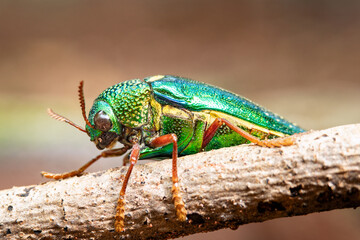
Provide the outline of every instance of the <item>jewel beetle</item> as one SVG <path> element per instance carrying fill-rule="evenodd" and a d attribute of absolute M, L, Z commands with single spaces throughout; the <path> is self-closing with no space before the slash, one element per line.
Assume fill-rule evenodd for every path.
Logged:
<path fill-rule="evenodd" d="M 172 156 L 172 193 L 176 216 L 181 221 L 186 221 L 186 209 L 180 193 L 177 169 L 177 157 L 251 142 L 260 146 L 269 147 L 276 147 L 290 145 L 294 142 L 293 134 L 304 132 L 303 129 L 243 97 L 220 88 L 204 83 L 181 77 L 166 75 L 158 75 L 142 79 L 135 79 L 119 83 L 104 90 L 95 100 L 87 118 L 86 115 L 82 81 L 79 87 L 79 97 L 82 114 L 86 124 L 83 128 L 48 108 L 49 115 L 57 120 L 65 122 L 88 134 L 99 150 L 107 149 L 77 170 L 67 173 L 57 174 L 42 172 L 43 177 L 57 179 L 62 179 L 78 175 L 100 158 L 120 156 L 129 151 L 129 155 L 124 159 L 130 163 L 121 190 L 117 205 L 115 219 L 115 229 L 118 233 L 124 230 L 125 196 L 126 187 L 134 165 L 138 160 Z M 119 148 L 112 148 L 119 141 L 123 146 Z"/>

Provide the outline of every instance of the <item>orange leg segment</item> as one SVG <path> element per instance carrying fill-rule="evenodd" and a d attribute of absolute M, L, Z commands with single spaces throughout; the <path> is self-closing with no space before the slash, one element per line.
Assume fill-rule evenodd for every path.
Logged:
<path fill-rule="evenodd" d="M 174 134 L 168 134 L 159 137 L 155 139 L 150 143 L 151 147 L 159 147 L 167 145 L 173 143 L 172 162 L 172 183 L 173 181 L 172 192 L 173 196 L 172 199 L 174 203 L 177 218 L 181 221 L 186 221 L 186 216 L 187 212 L 185 208 L 185 205 L 182 199 L 180 194 L 180 190 L 178 182 L 177 161 L 178 150 L 177 143 L 177 136 Z"/>
<path fill-rule="evenodd" d="M 239 134 L 251 142 L 264 147 L 271 147 L 269 148 L 276 147 L 292 145 L 294 143 L 294 139 L 292 136 L 288 136 L 288 137 L 269 140 L 260 140 L 244 130 L 234 125 L 227 120 L 222 118 L 217 118 L 204 133 L 202 148 L 203 149 L 207 146 L 210 141 L 214 136 L 218 128 L 224 124 L 225 124 L 231 129 Z"/>
<path fill-rule="evenodd" d="M 137 162 L 139 157 L 140 152 L 140 148 L 138 143 L 135 143 L 132 148 L 132 151 L 129 158 L 130 164 L 121 189 L 116 209 L 115 222 L 115 230 L 116 232 L 120 232 L 124 231 L 124 227 L 125 209 L 125 195 L 126 189 L 132 170 L 134 166 Z"/>
<path fill-rule="evenodd" d="M 129 148 L 128 146 L 124 146 L 123 148 L 113 149 L 104 151 L 100 154 L 78 169 L 70 172 L 58 174 L 51 173 L 43 171 L 41 173 L 44 177 L 54 179 L 63 179 L 71 177 L 80 175 L 81 174 L 90 166 L 94 163 L 101 158 L 120 156 L 124 154 Z"/>

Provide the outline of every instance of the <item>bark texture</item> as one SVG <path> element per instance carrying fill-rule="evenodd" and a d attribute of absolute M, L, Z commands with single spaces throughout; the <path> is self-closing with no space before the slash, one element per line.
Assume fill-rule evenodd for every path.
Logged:
<path fill-rule="evenodd" d="M 114 216 L 118 196 L 127 167 L 89 174 L 64 180 L 50 181 L 44 184 L 14 188 L 0 191 L 0 238 L 11 239 L 135 239 L 160 239 L 171 238 L 228 227 L 235 228 L 242 224 L 342 208 L 355 208 L 360 206 L 360 123 L 319 131 L 310 132 L 296 136 L 296 142 L 293 146 L 269 149 L 250 144 L 201 153 L 180 158 L 178 165 L 181 193 L 188 212 L 188 222 L 177 222 L 171 198 L 171 160 L 166 160 L 135 166 L 128 187 L 126 195 L 125 231 L 121 234 L 114 232 Z"/>

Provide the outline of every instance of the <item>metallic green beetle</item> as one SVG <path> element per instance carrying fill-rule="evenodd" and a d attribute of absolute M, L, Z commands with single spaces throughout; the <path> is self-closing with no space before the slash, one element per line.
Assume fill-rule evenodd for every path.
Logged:
<path fill-rule="evenodd" d="M 79 92 L 81 108 L 86 125 L 84 129 L 65 118 L 49 110 L 49 114 L 55 119 L 66 122 L 87 133 L 100 150 L 108 148 L 81 168 L 68 173 L 56 174 L 41 172 L 45 177 L 57 179 L 61 179 L 81 174 L 89 166 L 102 157 L 121 156 L 131 149 L 130 156 L 126 158 L 130 165 L 121 190 L 116 211 L 115 229 L 118 233 L 124 230 L 124 220 L 125 190 L 133 167 L 137 160 L 172 156 L 173 162 L 172 179 L 173 183 L 172 192 L 177 218 L 182 221 L 186 221 L 186 210 L 180 194 L 177 171 L 177 155 L 187 155 L 210 150 L 253 142 L 261 146 L 271 147 L 290 145 L 294 142 L 292 137 L 280 138 L 305 131 L 303 129 L 243 97 L 214 86 L 181 77 L 157 75 L 143 79 L 135 79 L 117 84 L 104 91 L 96 98 L 87 119 L 85 111 L 85 103 L 83 95 L 83 82 L 80 83 Z M 121 148 L 112 149 L 117 141 L 125 145 Z"/>

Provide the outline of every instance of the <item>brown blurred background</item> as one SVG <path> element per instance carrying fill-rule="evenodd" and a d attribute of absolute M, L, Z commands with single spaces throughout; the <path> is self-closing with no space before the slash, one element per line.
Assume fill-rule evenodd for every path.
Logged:
<path fill-rule="evenodd" d="M 50 119 L 46 113 L 46 108 L 50 107 L 78 123 L 83 124 L 77 97 L 77 87 L 80 80 L 85 80 L 85 93 L 88 109 L 94 98 L 107 87 L 125 80 L 160 74 L 180 75 L 213 84 L 243 95 L 308 129 L 321 129 L 339 125 L 360 122 L 360 69 L 358 65 L 360 56 L 360 1 L 267 1 L 156 0 L 132 1 L 23 1 L 0 1 L 0 189 L 43 182 L 39 172 L 43 170 L 61 172 L 76 169 L 99 152 L 86 135 L 71 127 Z M 347 209 L 298 217 L 279 219 L 262 223 L 243 225 L 237 231 L 227 230 L 204 234 L 199 234 L 183 239 L 328 239 L 360 239 L 360 210 Z M 89 170 L 97 171 L 121 165 L 121 159 L 104 159 Z"/>

